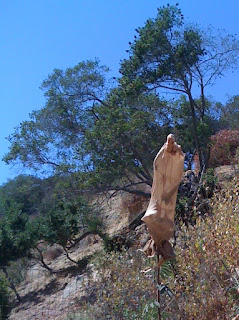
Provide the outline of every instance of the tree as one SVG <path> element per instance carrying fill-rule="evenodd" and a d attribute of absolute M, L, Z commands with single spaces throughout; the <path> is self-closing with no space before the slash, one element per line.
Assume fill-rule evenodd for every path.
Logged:
<path fill-rule="evenodd" d="M 166 103 L 160 100 L 157 95 L 142 95 L 135 101 L 126 97 L 124 92 L 116 88 L 110 90 L 105 84 L 105 75 L 107 68 L 99 65 L 98 61 L 87 61 L 65 71 L 55 70 L 42 85 L 47 99 L 46 105 L 43 109 L 32 113 L 30 121 L 23 122 L 9 138 L 11 144 L 10 151 L 3 159 L 8 163 L 15 163 L 19 161 L 22 165 L 35 170 L 42 169 L 45 165 L 49 169 L 47 173 L 66 181 L 77 179 L 78 192 L 93 189 L 97 191 L 122 190 L 132 192 L 141 192 L 135 189 L 138 184 L 151 184 L 152 178 L 150 172 L 152 161 L 168 132 L 168 121 Z"/>
<path fill-rule="evenodd" d="M 42 226 L 42 230 L 39 238 L 44 240 L 51 245 L 56 243 L 62 246 L 65 252 L 68 259 L 75 263 L 79 263 L 70 257 L 68 252 L 67 247 L 75 238 L 77 234 L 81 231 L 85 236 L 91 234 L 99 234 L 100 236 L 104 236 L 104 232 L 102 230 L 102 222 L 101 222 L 98 214 L 95 214 L 95 209 L 86 204 L 86 202 L 81 198 L 79 198 L 77 203 L 70 203 L 66 201 L 63 201 L 50 211 L 48 213 L 45 217 L 40 217 L 40 221 Z M 82 235 L 81 239 L 85 238 Z"/>
<path fill-rule="evenodd" d="M 221 124 L 224 129 L 239 130 L 239 97 L 238 95 L 229 99 L 225 106 L 221 106 L 220 113 L 220 120 Z"/>
<path fill-rule="evenodd" d="M 21 298 L 17 291 L 14 283 L 9 276 L 7 267 L 9 266 L 9 263 L 23 257 L 28 257 L 30 253 L 30 249 L 35 246 L 34 238 L 31 237 L 29 231 L 29 216 L 21 211 L 17 204 L 11 203 L 12 206 L 8 205 L 8 209 L 0 220 L 0 266 L 6 277 L 8 279 L 9 285 L 16 295 L 19 302 Z"/>
<path fill-rule="evenodd" d="M 39 210 L 42 201 L 45 195 L 45 191 L 44 189 L 42 180 L 31 175 L 20 175 L 15 178 L 2 185 L 0 188 L 0 206 L 1 214 L 5 213 L 13 202 L 20 206 L 22 211 L 27 214 L 30 215 L 36 214 Z"/>
<path fill-rule="evenodd" d="M 204 121 L 206 108 L 205 97 L 205 88 L 213 83 L 217 78 L 222 76 L 228 68 L 233 68 L 237 64 L 238 58 L 239 43 L 233 35 L 225 35 L 217 33 L 212 30 L 201 30 L 196 26 L 185 24 L 183 16 L 178 6 L 170 6 L 158 8 L 158 13 L 156 19 L 148 19 L 144 27 L 136 29 L 137 35 L 133 43 L 130 43 L 129 58 L 122 61 L 120 71 L 122 75 L 120 82 L 121 85 L 129 95 L 136 95 L 143 92 L 162 91 L 173 93 L 182 94 L 186 96 L 188 100 L 191 114 L 196 148 L 199 153 L 201 167 L 203 164 L 200 142 L 198 135 L 198 123 Z M 195 101 L 197 96 L 199 96 L 199 101 Z"/>
<path fill-rule="evenodd" d="M 10 293 L 9 291 L 7 282 L 5 277 L 1 274 L 0 275 L 0 320 L 6 320 L 10 307 L 9 309 L 10 301 Z"/>
<path fill-rule="evenodd" d="M 182 145 L 186 153 L 185 159 L 188 164 L 188 168 L 191 169 L 191 165 L 197 150 L 196 151 L 195 146 L 193 132 L 193 126 L 192 115 L 190 109 L 190 104 L 185 95 L 181 95 L 180 99 L 174 100 L 171 103 L 171 114 L 173 125 L 173 132 L 178 138 L 178 143 Z M 197 128 L 198 138 L 201 148 L 202 153 L 204 156 L 204 161 L 207 163 L 209 155 L 209 149 L 208 142 L 211 135 L 215 134 L 219 127 L 219 120 L 215 114 L 214 110 L 217 108 L 217 103 L 214 102 L 207 99 L 205 99 L 206 111 L 205 110 L 204 120 L 197 123 Z M 195 103 L 200 103 L 197 98 Z M 199 117 L 198 111 L 195 116 Z"/>
<path fill-rule="evenodd" d="M 97 191 L 125 191 L 146 196 L 151 195 L 139 186 L 147 185 L 152 186 L 152 180 L 151 169 L 153 160 L 161 145 L 164 143 L 165 137 L 169 132 L 168 117 L 165 102 L 161 101 L 156 95 L 141 96 L 135 101 L 129 101 L 120 90 L 115 89 L 107 101 L 108 106 L 100 105 L 95 109 L 98 117 L 94 122 L 93 126 L 87 130 L 86 137 L 86 141 L 87 151 L 90 156 L 90 162 L 92 170 L 89 173 L 89 180 L 90 186 L 95 186 Z"/>
<path fill-rule="evenodd" d="M 83 164 L 85 155 L 83 146 L 85 131 L 91 124 L 91 119 L 90 115 L 95 116 L 94 108 L 96 103 L 102 103 L 106 93 L 105 80 L 105 75 L 109 69 L 99 65 L 99 60 L 91 61 L 81 62 L 73 68 L 69 68 L 64 71 L 57 69 L 43 82 L 41 88 L 44 92 L 47 101 L 45 107 L 30 114 L 30 120 L 22 122 L 12 135 L 7 138 L 11 144 L 10 151 L 5 155 L 4 160 L 7 163 L 15 163 L 19 162 L 25 167 L 35 170 L 43 169 L 45 167 L 47 174 L 58 172 L 71 172 L 81 169 Z"/>
<path fill-rule="evenodd" d="M 29 251 L 33 244 L 29 236 L 28 231 L 29 216 L 22 212 L 20 208 L 18 208 L 16 204 L 12 204 L 11 206 L 0 221 L 0 246 L 1 250 L 0 255 L 0 266 L 7 266 L 10 261 L 18 259 L 19 257 L 23 257 L 27 255 Z"/>

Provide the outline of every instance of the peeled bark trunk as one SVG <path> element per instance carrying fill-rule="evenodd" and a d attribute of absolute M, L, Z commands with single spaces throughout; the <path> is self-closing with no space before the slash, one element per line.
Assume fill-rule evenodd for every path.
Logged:
<path fill-rule="evenodd" d="M 161 148 L 154 161 L 154 172 L 153 183 L 150 202 L 147 211 L 142 219 L 146 225 L 152 238 L 146 246 L 144 250 L 146 254 L 153 255 L 155 252 L 160 254 L 167 259 L 173 256 L 173 252 L 170 247 L 168 240 L 174 236 L 174 219 L 176 202 L 177 190 L 182 178 L 184 165 L 184 155 L 180 146 L 175 143 L 173 135 L 169 135 L 167 139 L 167 143 Z"/>

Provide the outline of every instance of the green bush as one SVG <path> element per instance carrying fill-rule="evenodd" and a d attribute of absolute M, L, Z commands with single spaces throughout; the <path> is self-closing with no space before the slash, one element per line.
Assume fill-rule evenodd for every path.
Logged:
<path fill-rule="evenodd" d="M 21 283 L 25 280 L 27 272 L 27 268 L 29 264 L 27 258 L 21 258 L 16 261 L 11 261 L 7 269 L 8 275 L 15 285 L 17 285 Z"/>

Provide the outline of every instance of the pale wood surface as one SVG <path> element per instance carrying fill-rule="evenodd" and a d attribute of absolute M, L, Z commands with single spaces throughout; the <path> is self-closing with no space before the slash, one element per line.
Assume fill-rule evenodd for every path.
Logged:
<path fill-rule="evenodd" d="M 174 220 L 176 201 L 178 187 L 181 181 L 183 175 L 184 161 L 185 156 L 180 146 L 176 144 L 173 135 L 170 134 L 167 138 L 167 142 L 163 146 L 158 153 L 154 161 L 154 174 L 151 195 L 151 199 L 147 211 L 142 219 L 146 224 L 150 234 L 155 243 L 156 247 L 159 248 L 165 240 L 169 240 L 173 236 Z"/>

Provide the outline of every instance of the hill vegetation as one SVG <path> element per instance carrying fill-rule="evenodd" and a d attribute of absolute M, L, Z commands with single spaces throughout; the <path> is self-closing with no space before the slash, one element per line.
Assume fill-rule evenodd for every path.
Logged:
<path fill-rule="evenodd" d="M 238 199 L 239 191 L 237 177 L 228 182 L 224 182 L 217 185 L 217 190 L 210 202 L 213 211 L 203 216 L 198 212 L 193 213 L 199 214 L 196 225 L 187 227 L 183 224 L 179 228 L 177 243 L 175 247 L 176 259 L 172 262 L 165 263 L 161 270 L 161 291 L 162 315 L 163 319 L 232 319 L 238 312 L 239 285 L 238 260 Z M 140 246 L 137 244 L 129 250 L 116 253 L 106 254 L 95 259 L 95 263 L 98 269 L 100 281 L 94 287 L 95 303 L 79 300 L 79 309 L 85 309 L 70 319 L 82 319 L 83 315 L 89 319 L 149 319 L 157 319 L 156 286 L 156 261 L 145 257 L 136 249 Z M 141 230 L 142 235 L 146 231 Z M 140 239 L 140 232 L 137 237 Z"/>
<path fill-rule="evenodd" d="M 238 173 L 237 168 L 239 156 L 239 96 L 231 97 L 225 105 L 208 98 L 208 87 L 226 72 L 237 66 L 239 43 L 235 37 L 212 29 L 202 30 L 197 26 L 185 23 L 181 10 L 177 5 L 158 8 L 156 19 L 148 19 L 145 26 L 137 29 L 134 41 L 129 43 L 129 58 L 121 62 L 119 79 L 108 79 L 108 68 L 100 64 L 99 60 L 85 61 L 65 70 L 55 69 L 41 85 L 47 102 L 41 110 L 31 112 L 30 119 L 22 122 L 9 138 L 10 144 L 9 152 L 3 157 L 6 163 L 19 165 L 32 171 L 32 175 L 21 174 L 0 187 L 0 279 L 1 319 L 19 317 L 17 307 L 25 304 L 38 294 L 29 290 L 29 297 L 21 294 L 22 287 L 27 284 L 27 273 L 36 262 L 47 271 L 48 278 L 44 293 L 66 274 L 82 274 L 89 283 L 84 289 L 85 298 L 75 296 L 74 305 L 81 310 L 80 315 L 69 315 L 69 319 L 154 319 L 157 313 L 155 302 L 154 274 L 155 266 L 137 250 L 147 238 L 147 234 L 138 217 L 146 208 L 152 182 L 152 162 L 169 133 L 174 133 L 186 155 L 184 180 L 180 186 L 176 212 L 174 245 L 177 259 L 162 266 L 163 284 L 160 288 L 164 305 L 163 318 L 168 319 L 230 319 L 239 312 L 236 306 L 239 279 L 237 266 L 238 262 L 237 242 L 238 226 Z M 217 182 L 215 167 L 229 164 L 234 171 L 230 181 Z M 120 214 L 128 217 L 128 222 L 110 219 L 110 215 L 114 216 L 114 208 L 107 214 L 106 203 L 113 203 L 115 199 L 120 199 Z M 77 249 L 85 246 L 88 238 L 97 249 L 90 255 L 85 255 Z M 191 170 L 198 157 L 198 178 Z M 64 256 L 70 264 L 67 268 L 59 263 Z M 88 271 L 93 277 L 85 276 Z M 133 230 L 127 229 L 134 224 Z"/>

